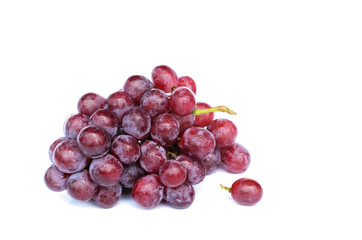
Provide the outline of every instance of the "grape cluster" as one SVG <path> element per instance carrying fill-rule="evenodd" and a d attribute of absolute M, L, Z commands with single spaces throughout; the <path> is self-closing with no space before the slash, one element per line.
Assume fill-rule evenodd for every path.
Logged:
<path fill-rule="evenodd" d="M 106 98 L 94 93 L 87 93 L 80 98 L 77 107 L 79 112 L 68 117 L 64 125 L 64 136 L 54 141 L 49 148 L 49 156 L 52 164 L 45 173 L 45 184 L 53 191 L 66 191 L 72 198 L 82 201 L 92 201 L 100 207 L 109 208 L 115 206 L 122 195 L 122 188 L 131 189 L 133 199 L 144 208 L 153 208 L 162 201 L 175 208 L 186 208 L 194 202 L 195 192 L 193 186 L 199 183 L 222 164 L 227 171 L 234 173 L 243 173 L 250 165 L 250 155 L 246 148 L 236 142 L 237 128 L 233 122 L 225 118 L 214 120 L 214 112 L 218 111 L 236 114 L 224 106 L 212 107 L 206 103 L 196 101 L 196 83 L 190 76 L 178 77 L 170 67 L 163 65 L 154 68 L 152 72 L 152 81 L 143 76 L 135 75 L 128 78 L 122 89 L 111 94 Z"/>

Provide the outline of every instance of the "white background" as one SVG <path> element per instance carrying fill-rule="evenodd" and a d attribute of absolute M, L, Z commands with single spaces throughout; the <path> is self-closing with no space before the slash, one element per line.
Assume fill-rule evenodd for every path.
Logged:
<path fill-rule="evenodd" d="M 361 220 L 362 103 L 362 1 L 305 0 L 301 1 L 109 1 L 12 1 L 0 1 L 0 22 L 1 138 L 0 177 L 1 181 L 0 212 L 1 226 L 0 239 L 208 239 L 212 237 L 226 239 L 362 239 Z M 200 184 L 195 186 L 197 196 L 192 206 L 183 211 L 161 205 L 151 210 L 140 209 L 129 197 L 124 197 L 115 208 L 105 210 L 70 199 L 66 192 L 56 193 L 47 189 L 43 181 L 44 174 L 49 165 L 48 148 L 53 141 L 63 135 L 62 129 L 65 118 L 76 111 L 76 105 L 80 96 L 88 92 L 96 92 L 105 97 L 119 89 L 130 75 L 140 74 L 150 78 L 153 67 L 162 64 L 170 65 L 180 76 L 189 75 L 197 81 L 197 99 L 213 105 L 227 105 L 239 114 L 235 116 L 215 115 L 231 119 L 238 127 L 238 142 L 248 148 L 252 158 L 251 166 L 244 174 L 231 174 L 221 170 L 209 176 Z M 258 179 L 264 189 L 263 199 L 253 207 L 238 206 L 226 191 L 220 189 L 219 184 L 231 185 L 233 181 L 242 177 Z"/>

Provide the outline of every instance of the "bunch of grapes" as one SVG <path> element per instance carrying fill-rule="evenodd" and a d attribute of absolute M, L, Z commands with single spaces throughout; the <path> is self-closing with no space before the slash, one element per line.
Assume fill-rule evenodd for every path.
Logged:
<path fill-rule="evenodd" d="M 92 201 L 100 207 L 109 208 L 115 206 L 122 195 L 122 188 L 131 189 L 133 199 L 144 208 L 153 208 L 163 201 L 175 208 L 185 208 L 191 205 L 195 196 L 194 185 L 199 183 L 222 164 L 227 171 L 234 173 L 241 173 L 247 170 L 250 163 L 250 155 L 246 148 L 235 142 L 237 135 L 237 128 L 233 122 L 225 118 L 214 120 L 214 112 L 218 111 L 236 114 L 225 106 L 213 107 L 203 102 L 196 102 L 196 83 L 190 76 L 178 77 L 170 67 L 163 65 L 154 68 L 152 72 L 152 81 L 143 76 L 135 75 L 128 78 L 124 84 L 123 89 L 115 92 L 105 98 L 95 93 L 87 93 L 80 98 L 78 104 L 78 113 L 70 116 L 64 124 L 64 136 L 53 142 L 49 150 L 49 156 L 52 164 L 45 173 L 45 184 L 53 191 L 66 191 L 72 198 L 82 201 Z M 254 188 L 252 194 L 257 196 L 256 202 L 261 198 L 261 189 Z"/>

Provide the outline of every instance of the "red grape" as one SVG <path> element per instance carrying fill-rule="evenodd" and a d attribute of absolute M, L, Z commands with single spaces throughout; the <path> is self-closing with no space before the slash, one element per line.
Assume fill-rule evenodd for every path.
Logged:
<path fill-rule="evenodd" d="M 53 142 L 49 148 L 49 158 L 52 163 L 54 163 L 53 158 L 53 154 L 56 147 L 62 142 L 68 138 L 65 137 L 61 137 L 59 138 Z"/>
<path fill-rule="evenodd" d="M 89 174 L 88 170 L 85 169 L 81 171 L 73 174 L 68 178 L 66 185 L 66 189 L 68 194 L 73 198 L 80 201 L 87 201 L 91 200 L 97 191 L 98 187 L 96 183 L 94 183 Z"/>
<path fill-rule="evenodd" d="M 177 87 L 186 87 L 193 91 L 194 94 L 196 94 L 196 84 L 194 80 L 191 77 L 185 76 L 179 78 L 177 83 Z"/>
<path fill-rule="evenodd" d="M 168 205 L 175 208 L 181 209 L 189 207 L 193 202 L 195 197 L 195 192 L 193 186 L 189 183 L 186 182 L 181 185 L 175 188 L 173 188 L 165 187 L 164 194 L 164 198 Z"/>
<path fill-rule="evenodd" d="M 215 140 L 213 135 L 207 130 L 203 128 L 195 127 L 191 127 L 184 132 L 179 143 L 178 142 L 179 147 L 193 159 L 196 160 L 201 160 L 208 156 L 208 155 L 214 151 L 215 147 Z"/>
<path fill-rule="evenodd" d="M 159 174 L 158 174 L 163 184 L 168 187 L 177 187 L 184 183 L 186 179 L 187 175 L 187 171 L 180 162 L 179 162 L 175 160 L 170 160 L 166 161 L 161 165 L 159 170 Z"/>
<path fill-rule="evenodd" d="M 64 125 L 64 133 L 66 137 L 76 139 L 79 133 L 84 127 L 88 126 L 89 122 L 89 118 L 87 115 L 80 113 L 76 114 L 74 114 L 69 117 L 66 121 Z"/>
<path fill-rule="evenodd" d="M 207 126 L 213 121 L 214 117 L 214 112 L 209 112 L 211 113 L 207 113 L 195 116 L 195 120 L 193 124 L 194 126 L 199 127 L 205 127 Z M 208 104 L 203 102 L 198 102 L 196 108 L 197 109 L 207 109 L 212 107 Z"/>
<path fill-rule="evenodd" d="M 249 206 L 251 206 L 259 202 L 262 197 L 263 193 L 263 190 L 260 184 L 256 181 L 252 179 L 246 178 L 241 178 L 234 182 L 231 187 L 230 190 L 231 195 L 233 199 L 237 202 L 242 205 Z"/>
<path fill-rule="evenodd" d="M 205 167 L 206 173 L 207 175 L 212 173 L 212 172 L 216 170 L 221 163 L 221 160 L 220 151 L 217 147 L 214 152 L 208 155 L 206 158 L 202 159 L 202 161 Z"/>
<path fill-rule="evenodd" d="M 207 128 L 214 136 L 216 141 L 216 147 L 220 148 L 228 146 L 232 144 L 235 140 L 237 136 L 237 128 L 233 122 L 227 119 L 216 119 L 211 122 Z"/>
<path fill-rule="evenodd" d="M 169 67 L 165 65 L 161 65 L 156 67 L 155 67 L 152 72 L 152 79 L 155 86 L 157 88 L 167 93 L 171 92 L 173 87 L 176 87 L 177 85 L 178 78 L 175 72 Z"/>
<path fill-rule="evenodd" d="M 89 163 L 89 159 L 81 153 L 80 149 L 79 149 L 76 141 L 72 139 L 68 139 L 70 140 L 65 140 L 62 142 L 55 148 L 53 157 L 54 163 L 59 170 L 65 173 L 74 173 L 80 171 L 85 168 L 88 163 Z"/>
<path fill-rule="evenodd" d="M 111 186 L 107 187 L 99 186 L 97 191 L 93 197 L 94 203 L 99 206 L 103 208 L 110 208 L 116 205 L 121 196 L 122 192 L 122 188 L 120 184 L 118 184 Z"/>
<path fill-rule="evenodd" d="M 180 126 L 180 134 L 178 135 L 182 135 L 183 132 L 187 129 L 193 126 L 195 118 L 195 117 L 192 113 L 187 115 L 181 116 L 173 113 L 173 114 L 178 121 Z"/>
<path fill-rule="evenodd" d="M 134 76 L 129 77 L 124 84 L 123 89 L 124 91 L 130 95 L 136 105 L 138 105 L 142 97 L 145 93 L 149 91 L 153 88 L 153 84 L 150 80 L 143 76 L 138 75 L 134 75 Z"/>
<path fill-rule="evenodd" d="M 94 125 L 83 128 L 79 134 L 77 140 L 78 146 L 81 151 L 85 156 L 94 158 L 97 157 L 101 157 L 105 155 L 109 150 L 111 145 L 111 137 L 103 128 L 96 126 L 95 127 Z"/>
<path fill-rule="evenodd" d="M 155 118 L 153 122 L 152 123 L 151 131 L 150 131 L 152 139 L 156 142 L 163 146 L 171 146 L 176 140 L 179 134 L 179 123 L 177 119 L 172 115 L 167 113 L 164 113 Z"/>
<path fill-rule="evenodd" d="M 221 160 L 226 170 L 233 173 L 241 173 L 246 171 L 250 164 L 251 158 L 250 160 L 250 155 L 246 148 L 239 144 L 235 143 L 231 145 L 220 149 L 221 155 Z"/>
<path fill-rule="evenodd" d="M 134 107 L 134 103 L 133 100 L 129 94 L 125 92 L 119 91 L 113 93 L 107 98 L 105 108 L 110 110 L 116 114 L 118 122 L 118 124 L 121 124 L 124 116 L 126 112 L 130 110 Z"/>
<path fill-rule="evenodd" d="M 202 182 L 205 177 L 206 174 L 205 167 L 202 161 L 193 161 L 192 159 L 185 155 L 179 155 L 176 159 L 177 162 L 178 160 L 187 171 L 187 178 L 188 182 L 194 185 L 199 183 Z"/>
<path fill-rule="evenodd" d="M 105 98 L 95 93 L 87 93 L 82 96 L 78 102 L 78 109 L 79 113 L 82 113 L 88 116 L 90 116 L 97 110 L 103 108 L 106 100 L 105 99 Z"/>
<path fill-rule="evenodd" d="M 89 167 L 89 171 L 92 179 L 94 182 L 101 186 L 111 186 L 117 184 L 120 180 L 122 176 L 123 172 L 123 167 L 121 163 L 119 162 L 117 158 L 110 154 L 108 154 L 101 158 L 93 159 Z"/>
<path fill-rule="evenodd" d="M 45 182 L 48 188 L 53 191 L 59 192 L 65 190 L 66 186 L 66 182 L 68 179 L 70 175 L 71 174 L 64 173 L 58 170 L 56 166 L 53 163 L 53 165 L 49 167 L 45 174 L 44 179 Z"/>
<path fill-rule="evenodd" d="M 171 93 L 169 104 L 170 104 L 170 108 L 175 114 L 182 115 L 182 116 L 190 114 L 195 110 L 196 104 L 196 99 L 194 93 L 189 89 L 185 87 L 180 87 Z"/>
<path fill-rule="evenodd" d="M 142 139 L 146 137 L 149 132 L 151 128 L 151 118 L 145 110 L 138 108 L 134 108 L 127 112 L 124 117 L 122 122 L 123 130 L 126 133 L 136 138 L 137 139 Z"/>
<path fill-rule="evenodd" d="M 135 201 L 136 202 L 142 206 L 146 208 L 153 208 L 158 205 L 163 198 L 163 194 L 164 188 L 158 175 L 154 174 L 149 174 L 138 179 L 134 185 L 133 189 L 132 190 L 132 196 Z"/>
<path fill-rule="evenodd" d="M 168 112 L 169 108 L 169 99 L 166 93 L 158 89 L 153 89 L 150 91 L 146 92 L 143 96 L 140 101 L 140 107 L 146 111 L 150 116 L 153 119 L 160 114 Z"/>
<path fill-rule="evenodd" d="M 118 135 L 113 141 L 111 147 L 111 151 L 114 155 L 118 157 L 121 162 L 128 165 L 128 164 L 132 164 L 136 162 L 140 156 L 140 147 L 137 140 L 133 137 L 129 135 Z"/>
<path fill-rule="evenodd" d="M 112 137 L 116 135 L 118 130 L 118 123 L 117 116 L 111 111 L 107 109 L 99 109 L 91 115 L 89 124 L 91 125 L 95 125 L 103 128 L 106 132 L 112 136 Z"/>
<path fill-rule="evenodd" d="M 158 173 L 160 167 L 167 159 L 167 155 L 166 150 L 161 146 L 157 145 L 144 152 L 142 152 L 142 154 L 140 158 L 140 164 L 144 170 L 145 170 L 149 173 Z"/>

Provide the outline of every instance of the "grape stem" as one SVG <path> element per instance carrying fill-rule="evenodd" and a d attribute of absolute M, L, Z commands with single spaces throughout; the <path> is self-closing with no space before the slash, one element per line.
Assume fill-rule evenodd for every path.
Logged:
<path fill-rule="evenodd" d="M 230 109 L 225 106 L 216 106 L 218 107 L 214 107 L 205 109 L 198 109 L 196 108 L 193 112 L 194 116 L 196 116 L 207 113 L 216 112 L 224 112 L 228 113 L 232 115 L 236 115 L 236 112 Z"/>
<path fill-rule="evenodd" d="M 226 191 L 230 192 L 231 190 L 231 188 L 229 187 L 223 186 L 221 183 L 220 186 L 222 189 L 228 190 Z"/>

